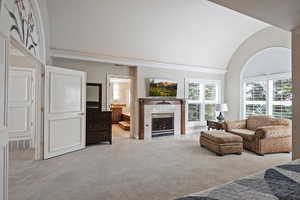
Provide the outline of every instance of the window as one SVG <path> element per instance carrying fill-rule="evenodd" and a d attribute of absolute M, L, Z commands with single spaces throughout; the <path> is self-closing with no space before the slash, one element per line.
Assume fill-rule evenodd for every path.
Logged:
<path fill-rule="evenodd" d="M 186 95 L 188 106 L 188 120 L 190 124 L 198 124 L 207 120 L 213 120 L 216 118 L 216 114 L 215 107 L 216 103 L 219 103 L 219 81 L 215 81 L 193 80 L 186 80 Z"/>
<path fill-rule="evenodd" d="M 188 121 L 201 121 L 201 104 L 188 104 Z"/>
<path fill-rule="evenodd" d="M 284 118 L 292 119 L 292 80 L 290 79 L 286 79 L 284 80 L 277 80 L 273 81 L 273 95 L 272 110 L 273 116 L 277 117 Z"/>
<path fill-rule="evenodd" d="M 205 103 L 205 120 L 215 120 L 216 118 L 215 104 L 217 103 L 217 88 L 216 84 L 209 84 L 211 85 L 206 85 L 204 86 L 205 94 L 204 105 Z"/>
<path fill-rule="evenodd" d="M 200 83 L 189 83 L 188 86 L 188 98 L 189 102 L 188 107 L 188 121 L 194 122 L 195 121 L 201 121 L 201 93 L 202 87 Z"/>
<path fill-rule="evenodd" d="M 282 77 L 275 77 L 269 76 L 265 78 L 260 77 L 260 81 L 254 81 L 254 78 L 251 78 L 251 80 L 246 80 L 244 86 L 244 117 L 247 118 L 252 115 L 266 114 L 276 117 L 292 119 L 292 80 L 288 77 L 291 75 L 280 76 Z"/>
<path fill-rule="evenodd" d="M 118 83 L 113 83 L 113 100 L 115 101 L 120 99 L 120 92 L 119 94 L 120 88 Z"/>
<path fill-rule="evenodd" d="M 247 118 L 252 115 L 262 114 L 266 114 L 266 82 L 264 81 L 259 81 L 253 82 L 255 81 L 251 82 L 247 82 L 246 85 L 246 95 L 245 93 L 246 101 L 246 118 Z"/>

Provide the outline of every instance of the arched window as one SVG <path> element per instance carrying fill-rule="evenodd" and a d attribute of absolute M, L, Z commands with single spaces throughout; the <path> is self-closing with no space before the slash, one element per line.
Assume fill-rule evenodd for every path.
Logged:
<path fill-rule="evenodd" d="M 242 85 L 242 117 L 246 118 L 252 115 L 257 115 L 262 114 L 271 115 L 275 117 L 279 117 L 292 119 L 292 90 L 291 67 L 291 50 L 286 48 L 278 47 L 274 47 L 263 50 L 259 52 L 249 59 L 243 70 L 241 75 Z"/>

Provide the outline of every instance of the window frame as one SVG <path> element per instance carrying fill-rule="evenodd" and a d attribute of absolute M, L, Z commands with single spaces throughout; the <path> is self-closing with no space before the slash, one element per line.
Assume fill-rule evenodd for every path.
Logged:
<path fill-rule="evenodd" d="M 187 115 L 186 119 L 188 126 L 189 127 L 202 126 L 206 126 L 205 113 L 205 105 L 210 104 L 217 104 L 221 102 L 221 80 L 216 80 L 196 79 L 192 79 L 186 78 L 185 81 L 185 96 L 187 108 L 186 111 L 186 115 Z M 200 114 L 200 121 L 189 121 L 188 118 L 188 108 L 189 104 L 200 104 L 201 113 Z M 189 84 L 192 84 L 190 83 L 195 83 L 200 85 L 200 98 L 197 100 L 189 100 Z M 205 100 L 205 86 L 207 85 L 216 85 L 216 99 L 214 100 Z M 217 117 L 217 112 L 216 115 Z"/>
<path fill-rule="evenodd" d="M 273 92 L 274 88 L 273 83 L 275 81 L 281 80 L 292 79 L 292 74 L 290 73 L 279 73 L 281 74 L 276 74 L 270 75 L 260 76 L 245 78 L 242 81 L 241 86 L 241 111 L 240 113 L 241 119 L 246 119 L 246 109 L 247 101 L 245 93 L 246 93 L 246 84 L 249 82 L 261 81 L 265 81 L 266 83 L 266 114 L 269 115 L 273 116 L 273 105 L 279 105 L 283 103 L 277 104 L 275 104 L 273 100 Z M 286 105 L 292 105 L 292 100 L 291 102 Z"/>

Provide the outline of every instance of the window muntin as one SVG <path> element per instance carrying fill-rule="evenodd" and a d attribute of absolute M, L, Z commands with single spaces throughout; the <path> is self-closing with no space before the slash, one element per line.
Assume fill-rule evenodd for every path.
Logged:
<path fill-rule="evenodd" d="M 188 121 L 191 122 L 203 122 L 207 120 L 215 120 L 216 116 L 215 105 L 220 102 L 219 101 L 219 87 L 217 82 L 211 81 L 206 81 L 208 82 L 202 81 L 192 80 L 187 82 L 186 87 L 187 85 L 187 91 L 188 115 Z"/>
<path fill-rule="evenodd" d="M 272 115 L 275 117 L 285 118 L 292 119 L 292 80 L 290 79 L 284 79 L 282 80 L 275 80 L 272 82 L 273 88 L 273 101 L 271 102 L 272 106 Z"/>
<path fill-rule="evenodd" d="M 201 104 L 195 104 L 191 103 L 193 104 L 188 104 L 188 121 L 194 122 L 195 121 L 201 121 Z"/>
<path fill-rule="evenodd" d="M 205 120 L 215 120 L 216 118 L 215 104 L 205 104 Z"/>
<path fill-rule="evenodd" d="M 252 115 L 266 114 L 276 117 L 292 119 L 292 82 L 291 78 L 278 78 L 274 79 L 270 78 L 269 79 L 258 81 L 253 81 L 253 80 L 245 82 L 244 97 L 244 113 L 245 119 Z"/>
<path fill-rule="evenodd" d="M 189 90 L 188 88 L 188 99 L 191 100 L 200 100 L 200 93 L 201 89 L 200 88 L 200 84 L 198 83 L 189 83 L 188 86 Z"/>
<path fill-rule="evenodd" d="M 266 81 L 254 81 L 252 82 L 247 82 L 245 87 L 246 89 L 245 93 L 246 97 L 246 111 L 245 109 L 246 118 L 247 118 L 252 115 L 266 114 L 266 108 L 267 90 Z"/>
<path fill-rule="evenodd" d="M 250 101 L 254 102 L 255 101 L 259 101 L 261 102 L 266 101 L 266 82 L 264 81 L 255 81 L 251 82 L 247 82 L 246 85 L 246 101 Z"/>

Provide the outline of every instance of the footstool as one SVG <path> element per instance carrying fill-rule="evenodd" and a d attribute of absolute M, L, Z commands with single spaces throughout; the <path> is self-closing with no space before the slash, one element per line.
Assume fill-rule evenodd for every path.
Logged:
<path fill-rule="evenodd" d="M 219 156 L 222 156 L 226 154 L 238 154 L 240 155 L 243 151 L 243 141 L 242 137 L 223 131 L 214 130 L 212 131 L 202 131 L 200 137 L 200 143 L 201 147 L 204 147 L 214 152 Z"/>

